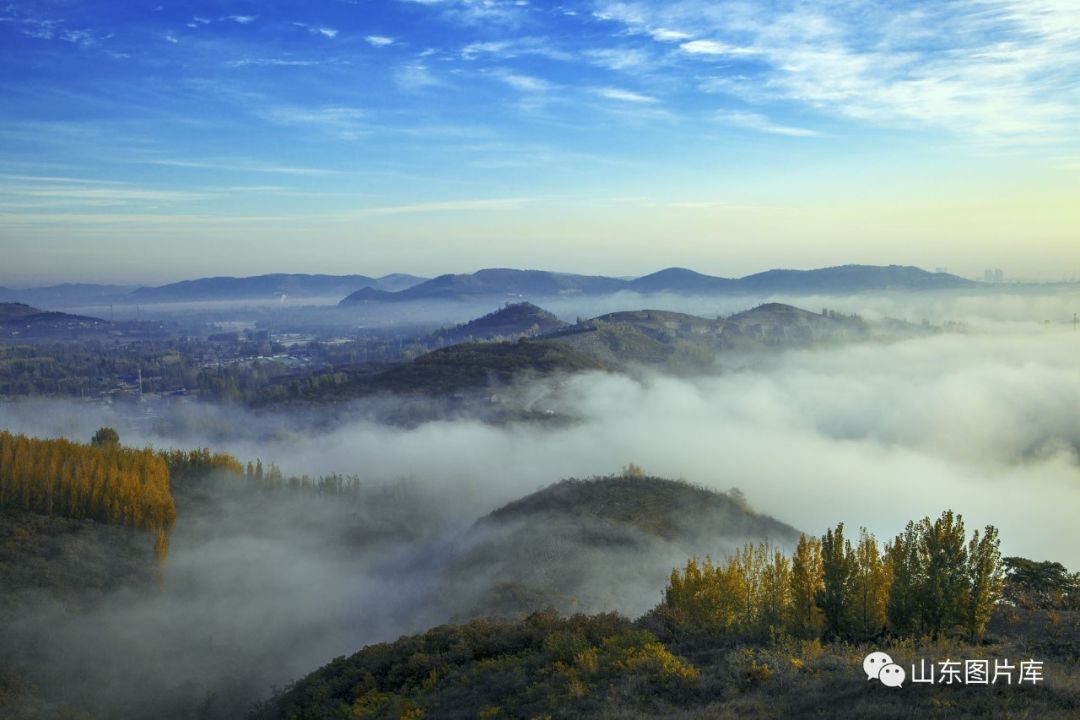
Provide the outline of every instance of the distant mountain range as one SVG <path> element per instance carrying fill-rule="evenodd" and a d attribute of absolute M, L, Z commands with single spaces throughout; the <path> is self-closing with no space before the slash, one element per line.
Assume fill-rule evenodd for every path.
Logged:
<path fill-rule="evenodd" d="M 247 277 L 212 277 L 184 281 L 158 286 L 137 287 L 112 285 L 71 284 L 25 289 L 0 288 L 0 302 L 22 302 L 39 306 L 74 307 L 89 305 L 228 301 L 243 300 L 277 300 L 283 298 L 340 298 L 365 287 L 388 293 L 399 292 L 425 280 L 420 277 L 399 273 L 376 278 L 360 275 L 319 275 L 280 273 Z"/>
<path fill-rule="evenodd" d="M 599 276 L 578 275 L 533 270 L 489 269 L 470 274 L 450 274 L 437 277 L 396 292 L 388 292 L 371 287 L 363 288 L 343 299 L 341 305 L 381 302 L 455 300 L 483 297 L 524 298 L 536 299 L 582 295 L 595 296 L 623 292 L 692 295 L 787 293 L 846 293 L 893 290 L 930 290 L 969 287 L 976 283 L 947 273 L 932 273 L 915 267 L 894 265 L 886 266 L 847 265 L 814 270 L 772 270 L 736 279 L 709 276 L 682 268 L 671 268 L 631 280 Z"/>
<path fill-rule="evenodd" d="M 485 269 L 469 274 L 447 274 L 430 279 L 399 273 L 376 278 L 363 275 L 270 274 L 247 277 L 215 277 L 194 279 L 158 286 L 137 286 L 70 284 L 24 289 L 0 288 L 0 302 L 18 302 L 46 308 L 69 308 L 92 305 L 230 301 L 270 301 L 285 298 L 341 298 L 342 307 L 360 303 L 460 300 L 498 298 L 512 300 L 611 295 L 622 291 L 642 294 L 665 293 L 684 295 L 847 293 L 894 290 L 929 290 L 971 287 L 978 284 L 947 273 L 934 273 L 908 266 L 849 265 L 813 270 L 771 270 L 737 279 L 709 276 L 685 268 L 670 268 L 634 279 L 533 270 Z"/>

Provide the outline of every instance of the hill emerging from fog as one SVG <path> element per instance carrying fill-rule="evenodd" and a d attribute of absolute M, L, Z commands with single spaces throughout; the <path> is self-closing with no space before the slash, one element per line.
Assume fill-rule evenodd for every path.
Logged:
<path fill-rule="evenodd" d="M 493 511 L 478 521 L 478 526 L 506 525 L 519 522 L 546 521 L 559 516 L 580 519 L 593 519 L 633 527 L 647 534 L 666 539 L 701 533 L 701 527 L 708 525 L 707 533 L 729 538 L 751 537 L 786 541 L 797 538 L 798 532 L 790 526 L 754 512 L 739 498 L 684 481 L 652 477 L 632 471 L 620 475 L 583 480 L 569 479 L 556 483 Z"/>
<path fill-rule="evenodd" d="M 447 571 L 448 596 L 458 598 L 459 617 L 521 614 L 548 607 L 564 612 L 604 612 L 614 610 L 630 614 L 643 612 L 654 604 L 670 570 L 690 556 L 721 555 L 748 542 L 767 541 L 786 548 L 797 540 L 800 532 L 784 523 L 753 511 L 738 497 L 680 481 L 648 477 L 633 469 L 621 475 L 583 480 L 567 479 L 501 507 L 477 521 Z"/>
<path fill-rule="evenodd" d="M 896 321 L 883 325 L 877 325 L 858 318 L 830 313 L 816 313 L 780 303 L 769 303 L 728 317 L 712 319 L 668 311 L 648 310 L 610 313 L 550 333 L 547 337 L 592 357 L 606 366 L 614 368 L 637 364 L 679 371 L 708 369 L 722 354 L 779 351 L 858 341 L 874 338 L 902 337 L 927 332 L 921 328 Z"/>
<path fill-rule="evenodd" d="M 422 397 L 445 397 L 497 387 L 522 379 L 573 373 L 603 368 L 595 359 L 561 343 L 540 339 L 523 338 L 512 342 L 472 342 L 455 344 L 426 353 L 414 359 L 384 368 L 346 368 L 330 373 L 317 374 L 302 381 L 278 386 L 266 402 L 273 402 L 281 396 L 287 401 L 324 403 L 382 394 Z"/>
<path fill-rule="evenodd" d="M 724 354 L 777 352 L 875 339 L 889 340 L 924 334 L 933 330 L 898 321 L 875 323 L 830 312 L 815 313 L 784 304 L 770 303 L 724 318 L 707 318 L 667 311 L 649 310 L 615 312 L 569 325 L 532 303 L 510 304 L 497 311 L 429 338 L 435 344 L 461 337 L 469 339 L 385 368 L 343 368 L 274 389 L 265 401 L 334 402 L 378 394 L 438 397 L 486 390 L 520 380 L 599 369 L 622 370 L 642 366 L 673 372 L 709 371 Z M 493 341 L 476 342 L 485 337 Z"/>
<path fill-rule="evenodd" d="M 747 295 L 807 293 L 844 294 L 872 291 L 903 291 L 953 289 L 974 286 L 975 283 L 947 273 L 929 272 L 916 267 L 892 265 L 888 266 L 846 265 L 837 267 L 809 270 L 772 270 L 736 279 L 711 276 L 682 268 L 671 268 L 631 280 L 534 270 L 486 269 L 470 274 L 453 274 L 443 275 L 397 292 L 387 292 L 378 288 L 366 287 L 344 298 L 340 304 L 418 301 L 461 300 L 489 297 L 539 300 L 547 298 L 581 295 L 596 296 L 625 292 L 688 295 Z"/>
<path fill-rule="evenodd" d="M 497 339 L 508 340 L 523 337 L 533 337 L 566 327 L 568 324 L 549 312 L 531 303 L 526 302 L 509 304 L 487 315 L 459 325 L 441 330 L 434 334 L 435 341 L 441 344 L 448 344 Z"/>
<path fill-rule="evenodd" d="M 43 310 L 21 303 L 0 303 L 0 340 L 15 341 L 33 339 L 53 339 L 79 337 L 102 333 L 114 328 L 114 324 L 98 318 Z"/>

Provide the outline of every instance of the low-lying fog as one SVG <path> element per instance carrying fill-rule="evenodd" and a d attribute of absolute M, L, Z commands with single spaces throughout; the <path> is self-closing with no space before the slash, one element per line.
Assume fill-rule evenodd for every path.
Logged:
<path fill-rule="evenodd" d="M 425 610 L 435 590 L 429 582 L 448 544 L 477 518 L 516 497 L 563 478 L 612 473 L 631 461 L 655 475 L 689 480 L 719 490 L 740 487 L 754 508 L 815 535 L 840 521 L 890 539 L 907 521 L 953 508 L 971 528 L 991 523 L 1000 528 L 1003 554 L 1055 560 L 1080 570 L 1080 528 L 1073 517 L 1080 504 L 1080 337 L 1062 298 L 1053 297 L 1023 313 L 1006 298 L 997 306 L 973 306 L 964 318 L 980 332 L 949 333 L 888 344 L 868 344 L 720 360 L 715 374 L 694 378 L 593 373 L 517 387 L 512 394 L 571 421 L 494 426 L 467 419 L 444 420 L 404 429 L 367 420 L 376 401 L 358 402 L 347 419 L 311 430 L 311 418 L 183 403 L 152 423 L 95 405 L 47 401 L 0 404 L 0 426 L 40 436 L 62 435 L 86 441 L 100 425 L 116 425 L 125 443 L 183 447 L 206 446 L 277 464 L 288 474 L 354 473 L 378 486 L 408 478 L 413 527 L 405 545 L 366 540 L 360 552 L 346 542 L 348 528 L 390 522 L 383 511 L 296 500 L 231 501 L 217 515 L 179 519 L 164 591 L 150 600 L 123 593 L 89 619 L 37 609 L 21 623 L 21 642 L 32 642 L 59 676 L 81 673 L 88 685 L 131 670 L 143 689 L 162 697 L 213 694 L 227 698 L 235 684 L 257 696 L 367 642 L 389 639 L 445 619 Z M 886 301 L 867 300 L 860 313 L 900 316 Z M 229 716 L 221 700 L 209 716 Z"/>
<path fill-rule="evenodd" d="M 511 499 L 559 479 L 609 473 L 631 461 L 658 475 L 683 478 L 719 489 L 740 486 L 756 508 L 813 533 L 840 520 L 890 536 L 908 519 L 952 506 L 973 523 L 999 525 L 1007 552 L 1055 558 L 1080 567 L 1080 536 L 1065 509 L 1080 498 L 1080 362 L 1080 332 L 1070 325 L 1009 325 L 1003 332 L 945 334 L 900 342 L 722 359 L 716 375 L 693 379 L 650 376 L 635 378 L 599 373 L 521 387 L 500 394 L 536 399 L 538 406 L 576 419 L 571 424 L 491 426 L 467 420 L 439 421 L 404 430 L 358 419 L 308 433 L 297 418 L 190 404 L 177 406 L 173 417 L 152 424 L 166 436 L 137 430 L 130 418 L 108 408 L 48 401 L 0 405 L 0 426 L 37 435 L 61 435 L 86 440 L 100 424 L 116 424 L 126 443 L 186 447 L 203 445 L 278 464 L 288 473 L 317 475 L 340 471 L 384 484 L 406 476 L 456 501 L 465 515 L 478 516 Z M 370 402 L 355 406 L 356 418 L 363 418 Z"/>
<path fill-rule="evenodd" d="M 604 296 L 566 296 L 533 301 L 568 322 L 623 310 L 647 308 L 689 313 L 707 317 L 734 314 L 768 302 L 781 302 L 818 312 L 823 306 L 844 313 L 857 313 L 869 319 L 895 318 L 917 323 L 927 320 L 932 323 L 961 322 L 974 329 L 999 329 L 1002 323 L 1068 323 L 1080 308 L 1080 290 L 1074 285 L 1051 286 L 1003 285 L 963 289 L 919 292 L 900 291 L 868 293 L 855 295 L 797 294 L 728 295 L 706 296 L 621 292 Z M 424 301 L 338 306 L 339 297 L 140 304 L 134 305 L 60 307 L 67 312 L 121 320 L 148 320 L 217 322 L 235 320 L 257 323 L 268 328 L 304 326 L 312 330 L 328 329 L 406 327 L 429 328 L 465 322 L 498 309 L 505 302 L 519 302 L 522 297 L 464 299 L 450 302 Z"/>

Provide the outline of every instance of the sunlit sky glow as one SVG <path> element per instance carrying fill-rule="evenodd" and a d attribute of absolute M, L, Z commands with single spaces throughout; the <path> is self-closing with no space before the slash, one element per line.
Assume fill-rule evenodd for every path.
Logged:
<path fill-rule="evenodd" d="M 0 3 L 0 284 L 16 286 L 57 282 L 159 282 L 203 275 L 293 272 L 436 274 L 505 266 L 630 275 L 676 265 L 733 277 L 773 267 L 815 267 L 851 262 L 912 264 L 970 275 L 1001 266 L 1008 276 L 1050 280 L 1080 277 L 1080 7 L 1076 0 L 996 0 L 938 3 L 872 2 L 539 2 L 487 0 L 314 0 L 310 2 L 114 3 L 37 0 Z"/>

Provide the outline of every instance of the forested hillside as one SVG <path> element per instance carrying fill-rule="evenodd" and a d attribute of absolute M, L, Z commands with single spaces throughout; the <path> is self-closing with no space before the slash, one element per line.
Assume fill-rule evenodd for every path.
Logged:
<path fill-rule="evenodd" d="M 553 612 L 537 612 L 516 620 L 479 620 L 367 647 L 349 658 L 338 658 L 251 711 L 252 720 L 356 718 L 743 718 L 834 717 L 838 718 L 1005 717 L 1074 718 L 1080 711 L 1080 617 L 1067 610 L 1043 616 L 1000 601 L 1006 585 L 1027 597 L 1055 574 L 1047 564 L 1001 560 L 996 528 L 989 526 L 968 536 L 961 517 L 948 510 L 935 520 L 913 522 L 884 547 L 863 530 L 852 544 L 840 524 L 818 537 L 802 537 L 791 556 L 766 543 L 746 545 L 722 561 L 693 559 L 673 571 L 659 606 L 633 622 L 614 614 L 561 618 Z M 897 664 L 970 658 L 1003 663 L 1037 656 L 1043 683 L 987 687 L 974 684 L 908 684 L 902 690 L 867 681 L 861 662 L 869 651 L 886 651 Z M 1074 575 L 1054 585 L 1060 590 L 1080 601 L 1080 583 Z M 995 633 L 983 637 L 992 614 L 997 618 Z"/>
<path fill-rule="evenodd" d="M 176 518 L 176 509 L 169 485 L 169 470 L 164 460 L 151 449 L 138 450 L 120 447 L 114 434 L 99 433 L 92 444 L 81 444 L 62 439 L 37 439 L 0 431 L 0 508 L 27 511 L 79 520 L 84 519 L 127 526 L 157 534 L 157 551 L 162 556 L 167 552 L 168 534 Z"/>

